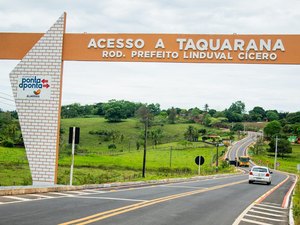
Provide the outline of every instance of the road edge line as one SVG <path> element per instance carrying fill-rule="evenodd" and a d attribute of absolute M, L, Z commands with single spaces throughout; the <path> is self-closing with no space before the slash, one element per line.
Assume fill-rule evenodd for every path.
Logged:
<path fill-rule="evenodd" d="M 281 207 L 286 208 L 288 208 L 289 203 L 291 194 L 295 187 L 298 179 L 297 175 L 294 182 L 295 183 L 293 183 L 288 191 L 284 197 Z"/>
<path fill-rule="evenodd" d="M 293 209 L 293 197 L 292 195 L 291 202 L 289 209 L 289 223 L 290 225 L 294 225 L 295 224 L 294 220 Z M 298 175 L 294 175 L 296 176 L 296 180 L 295 184 L 296 184 L 298 179 Z M 292 193 L 295 193 L 295 186 L 294 188 Z"/>
<path fill-rule="evenodd" d="M 284 180 L 274 187 L 258 198 L 255 202 L 258 204 L 259 204 L 266 198 L 270 195 L 281 186 L 286 182 L 287 182 L 290 177 L 290 175 L 287 175 L 287 176 Z"/>
<path fill-rule="evenodd" d="M 277 185 L 271 189 L 267 192 L 262 195 L 249 205 L 236 219 L 232 225 L 238 225 L 242 220 L 249 210 L 255 205 L 260 203 L 268 196 L 272 193 L 282 185 L 288 180 L 290 176 L 288 175 L 287 174 L 287 178 Z"/>

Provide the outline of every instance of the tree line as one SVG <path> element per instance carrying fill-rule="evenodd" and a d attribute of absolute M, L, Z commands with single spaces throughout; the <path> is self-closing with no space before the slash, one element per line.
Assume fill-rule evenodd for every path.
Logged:
<path fill-rule="evenodd" d="M 291 124 L 300 123 L 300 112 L 279 112 L 276 110 L 266 110 L 260 106 L 256 106 L 247 113 L 245 109 L 245 104 L 241 101 L 237 101 L 233 103 L 227 108 L 225 110 L 219 111 L 209 108 L 209 104 L 205 104 L 202 108 L 194 107 L 196 108 L 185 109 L 174 107 L 167 109 L 162 109 L 158 103 L 145 104 L 132 102 L 123 100 L 111 100 L 105 103 L 98 103 L 90 105 L 81 105 L 77 103 L 62 106 L 61 113 L 62 118 L 90 117 L 94 115 L 103 116 L 110 122 L 119 122 L 125 119 L 135 117 L 137 111 L 141 106 L 146 105 L 151 114 L 169 123 L 182 122 L 198 122 L 208 126 L 220 127 L 227 123 L 251 122 L 280 121 L 285 124 Z"/>
<path fill-rule="evenodd" d="M 198 107 L 187 109 L 172 107 L 168 109 L 162 109 L 158 103 L 153 103 L 149 104 L 139 103 L 123 100 L 110 100 L 109 102 L 84 105 L 77 103 L 61 106 L 61 118 L 68 118 L 102 116 L 109 122 L 119 122 L 126 119 L 137 117 L 141 118 L 141 109 L 146 108 L 152 123 L 158 124 L 193 123 L 198 123 L 207 127 L 224 128 L 228 128 L 233 131 L 241 131 L 245 129 L 244 122 L 270 122 L 265 129 L 266 135 L 271 137 L 273 131 L 280 127 L 278 134 L 285 136 L 291 135 L 300 136 L 300 111 L 296 112 L 279 112 L 276 110 L 265 110 L 262 106 L 257 106 L 248 112 L 245 109 L 245 104 L 241 101 L 237 101 L 233 103 L 227 108 L 221 111 L 211 109 L 207 103 L 202 107 Z M 23 142 L 18 121 L 17 113 L 15 111 L 9 112 L 5 112 L 0 109 L 0 145 L 22 145 Z M 193 140 L 192 135 L 187 135 L 187 139 Z M 162 134 L 153 134 L 154 139 Z M 251 127 L 247 127 L 247 130 L 251 130 Z M 273 125 L 277 123 L 277 127 Z M 192 133 L 191 129 L 188 133 Z"/>

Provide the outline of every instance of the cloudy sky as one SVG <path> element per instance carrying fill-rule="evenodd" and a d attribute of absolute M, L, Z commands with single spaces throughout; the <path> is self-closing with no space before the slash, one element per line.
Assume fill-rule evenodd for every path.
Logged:
<path fill-rule="evenodd" d="M 246 104 L 246 109 L 250 110 L 255 106 L 261 106 L 265 109 L 276 109 L 280 111 L 300 111 L 299 98 L 300 94 L 299 81 L 300 65 L 246 65 L 224 64 L 183 64 L 161 63 L 120 63 L 88 62 L 64 62 L 63 92 L 63 104 L 78 102 L 82 104 L 87 104 L 107 101 L 111 99 L 123 99 L 137 102 L 152 103 L 159 103 L 162 108 L 177 107 L 186 108 L 197 107 L 202 108 L 207 103 L 210 108 L 221 110 L 229 107 L 231 103 L 240 100 Z M 250 1 L 236 0 L 140 0 L 83 0 L 79 1 L 63 0 L 40 1 L 32 0 L 0 0 L 0 32 L 46 32 L 63 12 L 67 12 L 67 24 L 66 31 L 72 33 L 156 33 L 211 34 L 300 34 L 300 0 L 254 0 Z M 14 109 L 14 101 L 9 101 L 12 97 L 8 75 L 19 61 L 0 60 L 0 108 L 8 110 Z"/>

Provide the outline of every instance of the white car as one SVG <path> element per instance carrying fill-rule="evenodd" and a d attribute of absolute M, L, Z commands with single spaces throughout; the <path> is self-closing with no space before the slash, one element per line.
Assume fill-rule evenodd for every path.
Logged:
<path fill-rule="evenodd" d="M 268 167 L 258 166 L 254 166 L 250 169 L 249 174 L 249 184 L 250 184 L 254 182 L 263 182 L 268 184 L 269 185 L 271 184 L 272 176 L 271 177 L 272 172 L 270 171 Z"/>

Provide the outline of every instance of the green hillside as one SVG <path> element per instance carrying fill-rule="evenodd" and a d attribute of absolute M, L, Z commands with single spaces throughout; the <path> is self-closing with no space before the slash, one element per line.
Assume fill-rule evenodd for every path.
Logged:
<path fill-rule="evenodd" d="M 82 118 L 62 119 L 61 123 L 61 127 L 64 132 L 62 135 L 62 145 L 61 152 L 65 152 L 66 149 L 71 149 L 67 145 L 68 139 L 69 127 L 75 126 L 80 128 L 80 142 L 78 149 L 80 153 L 98 153 L 110 151 L 108 147 L 110 144 L 114 143 L 116 147 L 115 151 L 129 151 L 136 150 L 136 142 L 142 142 L 143 126 L 138 119 L 128 119 L 119 123 L 110 123 L 100 116 L 95 118 Z M 161 125 L 154 125 L 150 127 L 149 131 L 159 129 L 163 132 L 158 142 L 160 144 L 174 142 L 179 142 L 184 140 L 184 133 L 188 126 L 192 125 L 198 129 L 204 128 L 204 126 L 197 124 L 165 124 Z M 111 140 L 104 140 L 97 135 L 90 134 L 91 131 L 117 131 L 119 136 L 115 141 Z M 223 132 L 215 129 L 208 129 L 208 133 L 223 135 L 227 134 Z M 150 134 L 148 142 L 149 147 L 154 146 L 154 142 Z M 119 138 L 122 134 L 124 139 Z"/>
<path fill-rule="evenodd" d="M 196 156 L 201 155 L 205 158 L 205 162 L 201 170 L 203 174 L 211 174 L 215 173 L 216 150 L 214 146 L 208 145 L 201 142 L 190 142 L 184 141 L 184 133 L 187 129 L 187 127 L 192 125 L 198 129 L 205 128 L 201 125 L 197 124 L 169 124 L 150 126 L 149 133 L 146 170 L 146 178 L 142 178 L 143 142 L 141 135 L 143 131 L 143 125 L 136 119 L 128 119 L 123 122 L 117 123 L 108 123 L 104 118 L 98 117 L 93 118 L 84 118 L 62 119 L 61 124 L 62 134 L 59 161 L 58 184 L 68 184 L 70 171 L 71 157 L 71 147 L 68 143 L 68 139 L 69 127 L 76 126 L 81 128 L 80 139 L 80 144 L 76 146 L 73 184 L 84 184 L 151 179 L 157 179 L 175 177 L 184 177 L 197 175 L 198 168 L 194 161 Z M 21 148 L 10 148 L 0 147 L 1 177 L 0 185 L 26 185 L 31 184 L 31 180 L 28 162 L 26 158 L 25 149 Z M 105 140 L 94 134 L 90 134 L 90 131 L 100 131 L 98 130 L 113 131 L 118 133 L 119 137 L 115 140 Z M 155 129 L 161 129 L 161 136 L 156 146 L 150 134 Z M 230 172 L 233 170 L 220 162 L 219 167 L 219 172 Z M 216 129 L 208 129 L 208 133 L 223 135 L 228 134 Z M 224 153 L 225 147 L 219 149 L 219 154 Z M 116 148 L 107 148 L 114 142 Z M 137 150 L 136 142 L 140 142 L 140 148 Z M 119 136 L 123 135 L 122 140 Z"/>

